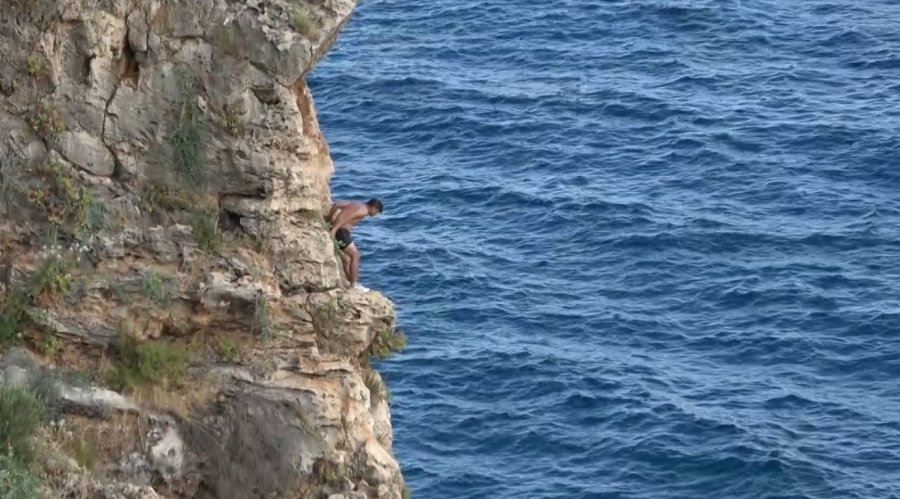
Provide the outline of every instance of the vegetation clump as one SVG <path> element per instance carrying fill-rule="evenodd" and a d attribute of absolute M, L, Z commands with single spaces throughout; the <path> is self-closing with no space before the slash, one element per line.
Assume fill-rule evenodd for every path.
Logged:
<path fill-rule="evenodd" d="M 270 340 L 272 330 L 271 319 L 271 312 L 268 300 L 262 293 L 258 293 L 254 306 L 254 316 L 253 331 L 259 334 L 263 340 L 264 346 L 268 346 L 269 338 Z"/>
<path fill-rule="evenodd" d="M 116 388 L 132 392 L 137 392 L 155 385 L 164 388 L 178 386 L 183 382 L 189 359 L 189 354 L 186 347 L 164 340 L 160 340 L 141 342 L 131 334 L 123 330 L 118 336 L 113 346 L 117 361 L 111 375 L 110 383 Z"/>
<path fill-rule="evenodd" d="M 64 121 L 60 117 L 56 109 L 42 100 L 36 106 L 32 113 L 28 118 L 28 122 L 38 135 L 45 139 L 54 139 L 66 129 Z"/>
<path fill-rule="evenodd" d="M 27 57 L 26 62 L 26 70 L 29 76 L 33 78 L 37 78 L 45 74 L 46 69 L 45 68 L 38 53 L 32 53 Z"/>
<path fill-rule="evenodd" d="M 371 369 L 365 373 L 364 380 L 366 386 L 370 392 L 373 405 L 377 405 L 385 401 L 390 401 L 391 399 L 390 393 L 387 387 L 377 374 Z"/>
<path fill-rule="evenodd" d="M 169 284 L 168 279 L 164 277 L 157 271 L 150 271 L 145 274 L 141 281 L 141 285 L 142 295 L 159 307 L 163 307 L 168 306 L 171 300 L 171 292 L 169 288 Z"/>
<path fill-rule="evenodd" d="M 29 390 L 8 386 L 0 387 L 0 450 L 5 451 L 8 458 L 19 461 L 26 465 L 32 464 L 36 458 L 36 454 L 32 439 L 42 420 L 43 414 L 43 408 L 39 400 Z"/>
<path fill-rule="evenodd" d="M 291 18 L 291 24 L 294 29 L 305 36 L 312 39 L 317 39 L 319 35 L 319 30 L 311 19 L 307 10 L 304 6 L 299 3 L 297 3 L 293 6 Z"/>
<path fill-rule="evenodd" d="M 172 149 L 173 161 L 179 174 L 192 188 L 201 188 L 205 183 L 206 178 L 205 145 L 201 112 L 197 103 L 197 97 L 194 80 L 190 77 L 186 71 L 182 71 L 179 76 L 181 85 L 182 99 L 176 127 L 169 137 L 169 143 Z"/>
<path fill-rule="evenodd" d="M 17 499 L 36 499 L 40 497 L 39 492 L 40 482 L 38 478 L 31 468 L 19 458 L 12 449 L 0 449 L 0 492 L 4 498 Z"/>
<path fill-rule="evenodd" d="M 29 320 L 29 312 L 37 301 L 47 299 L 54 294 L 68 292 L 71 285 L 71 275 L 69 271 L 69 262 L 58 255 L 52 253 L 33 274 L 24 286 L 12 288 L 0 302 L 0 346 L 19 338 L 24 324 Z"/>
<path fill-rule="evenodd" d="M 218 212 L 214 210 L 195 210 L 191 216 L 191 225 L 194 237 L 200 249 L 209 252 L 216 252 L 222 244 L 222 237 L 218 227 Z"/>
<path fill-rule="evenodd" d="M 371 346 L 372 355 L 381 360 L 386 359 L 396 352 L 402 351 L 406 345 L 406 336 L 404 332 L 397 329 L 385 328 L 378 331 Z"/>
<path fill-rule="evenodd" d="M 238 347 L 232 339 L 227 337 L 219 339 L 218 348 L 218 353 L 223 360 L 230 363 L 236 363 L 240 358 L 240 352 Z"/>
<path fill-rule="evenodd" d="M 43 185 L 32 189 L 28 191 L 28 199 L 44 213 L 52 226 L 65 229 L 70 233 L 78 236 L 83 240 L 87 240 L 105 227 L 107 210 L 106 206 L 96 200 L 90 192 L 82 186 L 74 174 L 74 170 L 57 161 L 51 161 L 42 167 L 40 171 L 45 181 Z"/>

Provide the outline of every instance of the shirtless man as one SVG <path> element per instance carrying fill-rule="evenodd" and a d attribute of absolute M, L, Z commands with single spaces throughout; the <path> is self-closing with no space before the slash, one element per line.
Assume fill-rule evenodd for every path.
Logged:
<path fill-rule="evenodd" d="M 342 253 L 342 262 L 346 273 L 353 286 L 364 291 L 369 291 L 358 284 L 360 253 L 352 238 L 350 229 L 367 216 L 373 217 L 383 212 L 383 204 L 379 199 L 373 198 L 365 203 L 350 201 L 335 201 L 328 214 L 327 220 L 331 225 L 331 234 L 335 238 Z"/>

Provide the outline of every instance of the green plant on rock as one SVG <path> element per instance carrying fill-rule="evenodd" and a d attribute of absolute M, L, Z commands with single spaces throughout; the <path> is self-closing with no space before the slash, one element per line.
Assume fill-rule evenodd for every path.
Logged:
<path fill-rule="evenodd" d="M 56 137 L 66 129 L 64 121 L 60 117 L 57 111 L 51 104 L 41 101 L 35 107 L 27 121 L 37 134 L 46 139 L 51 139 Z"/>
<path fill-rule="evenodd" d="M 16 339 L 22 331 L 22 326 L 29 320 L 28 315 L 34 301 L 53 294 L 69 292 L 71 284 L 71 275 L 69 271 L 69 263 L 58 255 L 50 255 L 32 275 L 24 286 L 12 288 L 0 303 L 0 346 Z"/>
<path fill-rule="evenodd" d="M 40 54 L 36 53 L 32 53 L 27 57 L 26 62 L 26 70 L 29 76 L 33 78 L 37 78 L 42 76 L 45 74 L 46 70 L 41 59 Z"/>
<path fill-rule="evenodd" d="M 110 382 L 116 388 L 134 392 L 153 385 L 157 385 L 166 388 L 179 385 L 183 382 L 190 356 L 188 350 L 183 346 L 164 340 L 160 340 L 141 342 L 131 334 L 122 330 L 115 341 L 113 347 L 116 358 L 116 364 L 111 374 Z"/>
<path fill-rule="evenodd" d="M 15 458 L 26 464 L 31 464 L 37 458 L 32 438 L 41 422 L 43 415 L 43 408 L 39 400 L 29 390 L 7 386 L 0 387 L 0 449 L 11 451 Z"/>
<path fill-rule="evenodd" d="M 106 228 L 108 210 L 105 204 L 94 199 L 90 192 L 85 190 L 83 191 L 80 199 L 78 215 L 78 223 L 81 230 L 82 234 L 87 236 L 95 234 Z"/>
<path fill-rule="evenodd" d="M 299 3 L 297 3 L 292 7 L 291 20 L 291 26 L 297 31 L 307 37 L 313 39 L 317 39 L 319 35 L 319 30 L 311 18 L 307 9 Z"/>
<path fill-rule="evenodd" d="M 37 298 L 43 295 L 61 294 L 69 292 L 71 288 L 72 277 L 70 273 L 70 263 L 60 255 L 51 254 L 31 277 L 28 287 L 31 298 Z"/>
<path fill-rule="evenodd" d="M 232 339 L 227 337 L 219 339 L 218 346 L 218 352 L 220 356 L 225 362 L 234 363 L 240 359 L 240 351 L 238 347 Z"/>
<path fill-rule="evenodd" d="M 171 293 L 169 280 L 161 274 L 155 270 L 145 273 L 141 280 L 141 289 L 143 296 L 155 304 L 160 307 L 164 307 L 168 306 L 171 300 Z"/>
<path fill-rule="evenodd" d="M 86 470 L 90 471 L 94 469 L 99 460 L 100 454 L 98 446 L 95 443 L 76 436 L 73 436 L 66 439 L 63 443 L 62 447 L 66 455 L 72 458 L 77 463 Z"/>
<path fill-rule="evenodd" d="M 21 329 L 21 325 L 27 319 L 28 297 L 26 293 L 20 289 L 12 289 L 5 297 L 0 308 L 0 344 L 6 344 L 16 339 Z"/>
<path fill-rule="evenodd" d="M 179 174 L 194 188 L 200 188 L 205 184 L 206 176 L 205 148 L 203 124 L 201 118 L 201 112 L 197 103 L 197 96 L 195 88 L 195 80 L 185 71 L 180 71 L 179 76 L 182 98 L 177 120 L 177 124 L 169 138 L 169 143 L 172 149 L 173 161 Z"/>
<path fill-rule="evenodd" d="M 49 356 L 53 356 L 60 351 L 62 347 L 62 343 L 57 337 L 53 335 L 45 332 L 38 347 L 41 352 L 42 353 Z"/>
<path fill-rule="evenodd" d="M 66 229 L 69 234 L 76 235 L 83 240 L 103 229 L 105 225 L 106 206 L 94 198 L 90 191 L 84 188 L 77 177 L 73 168 L 57 161 L 51 161 L 39 168 L 45 183 L 28 191 L 28 200 L 44 212 L 53 227 Z"/>
<path fill-rule="evenodd" d="M 373 405 L 377 405 L 385 401 L 391 401 L 391 396 L 387 387 L 377 374 L 372 370 L 370 369 L 365 373 L 364 380 L 366 386 L 370 392 Z"/>
<path fill-rule="evenodd" d="M 270 306 L 267 297 L 260 292 L 257 295 L 254 306 L 254 314 L 253 331 L 259 334 L 263 340 L 264 346 L 267 346 L 272 333 L 271 314 Z"/>
<path fill-rule="evenodd" d="M 313 326 L 317 333 L 328 335 L 334 330 L 337 316 L 337 311 L 335 305 L 329 301 L 328 303 L 315 307 L 311 315 Z"/>
<path fill-rule="evenodd" d="M 404 332 L 397 329 L 385 328 L 378 331 L 371 346 L 371 353 L 377 358 L 382 360 L 390 357 L 393 353 L 401 351 L 406 347 L 406 336 Z"/>
<path fill-rule="evenodd" d="M 312 471 L 314 476 L 322 483 L 333 486 L 334 485 L 338 485 L 343 478 L 345 473 L 340 464 L 331 461 L 324 458 L 320 458 L 313 463 Z"/>
<path fill-rule="evenodd" d="M 24 190 L 18 182 L 19 173 L 22 167 L 23 162 L 21 158 L 16 156 L 0 156 L 0 202 L 12 206 L 14 202 L 14 197 Z"/>
<path fill-rule="evenodd" d="M 209 252 L 217 252 L 223 240 L 218 228 L 218 212 L 214 210 L 195 210 L 191 216 L 191 224 L 194 237 L 200 249 Z"/>
<path fill-rule="evenodd" d="M 0 449 L 0 493 L 0 497 L 12 499 L 37 499 L 41 497 L 39 491 L 40 485 L 40 481 L 30 466 L 26 463 L 17 455 L 13 449 Z"/>

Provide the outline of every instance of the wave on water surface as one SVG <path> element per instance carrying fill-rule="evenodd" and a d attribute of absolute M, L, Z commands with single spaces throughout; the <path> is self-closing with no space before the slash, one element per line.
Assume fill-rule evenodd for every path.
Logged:
<path fill-rule="evenodd" d="M 382 365 L 392 392 L 397 455 L 417 499 L 622 498 L 900 498 L 900 264 L 900 55 L 900 3 L 886 1 L 669 0 L 595 1 L 398 2 L 371 0 L 362 3 L 333 53 L 309 76 L 323 129 L 337 164 L 333 188 L 336 197 L 384 197 L 386 215 L 360 225 L 356 239 L 362 252 L 362 282 L 393 297 L 410 340 L 407 351 Z"/>

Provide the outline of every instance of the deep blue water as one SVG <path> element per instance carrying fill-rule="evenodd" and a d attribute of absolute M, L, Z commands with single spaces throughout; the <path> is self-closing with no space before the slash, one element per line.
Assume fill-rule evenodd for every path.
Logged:
<path fill-rule="evenodd" d="M 411 1 L 365 0 L 335 49 L 310 77 L 321 122 L 338 167 L 332 187 L 337 198 L 383 196 L 386 216 L 362 223 L 355 236 L 363 254 L 361 283 L 380 289 L 396 302 L 410 341 L 407 351 L 382 366 L 392 393 L 397 453 L 416 499 L 609 498 L 900 498 L 900 2 L 893 0 L 575 0 Z"/>

